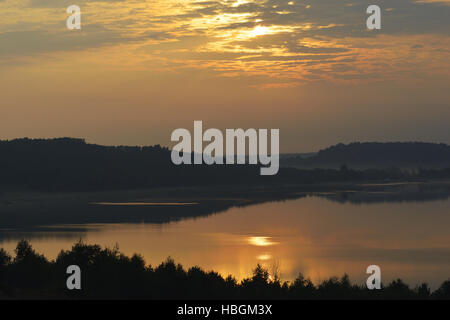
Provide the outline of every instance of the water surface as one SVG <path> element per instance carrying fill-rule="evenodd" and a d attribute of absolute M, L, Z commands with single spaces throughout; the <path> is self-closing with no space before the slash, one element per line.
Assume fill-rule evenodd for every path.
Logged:
<path fill-rule="evenodd" d="M 149 264 L 156 265 L 170 256 L 186 267 L 197 265 L 207 270 L 215 270 L 224 275 L 231 274 L 239 279 L 250 276 L 253 268 L 260 262 L 270 270 L 279 270 L 282 280 L 293 280 L 300 271 L 315 282 L 334 276 L 341 276 L 346 272 L 354 282 L 363 283 L 367 277 L 365 273 L 367 266 L 374 264 L 381 266 L 383 283 L 396 278 L 401 278 L 412 285 L 427 281 L 433 288 L 450 277 L 450 199 L 444 199 L 420 202 L 416 201 L 364 203 L 340 200 L 336 201 L 333 196 L 322 195 L 305 197 L 294 200 L 280 201 L 229 209 L 221 213 L 163 224 L 140 223 L 98 224 L 42 227 L 36 230 L 1 231 L 0 245 L 12 253 L 18 240 L 22 238 L 29 239 L 37 251 L 53 259 L 61 249 L 68 249 L 81 238 L 85 243 L 98 244 L 111 247 L 118 244 L 121 251 L 127 254 L 141 253 Z"/>

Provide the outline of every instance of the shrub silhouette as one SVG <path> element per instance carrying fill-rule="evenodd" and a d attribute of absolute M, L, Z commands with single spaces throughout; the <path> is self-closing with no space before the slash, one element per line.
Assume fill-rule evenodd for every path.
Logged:
<path fill-rule="evenodd" d="M 450 280 L 446 280 L 440 287 L 440 288 L 433 293 L 432 296 L 433 297 L 437 299 L 450 299 Z"/>
<path fill-rule="evenodd" d="M 15 251 L 16 255 L 13 261 L 9 266 L 8 278 L 14 279 L 15 284 L 15 288 L 22 289 L 28 289 L 37 290 L 44 287 L 49 283 L 51 283 L 52 266 L 43 255 L 37 254 L 28 242 L 22 239 L 17 245 Z"/>
<path fill-rule="evenodd" d="M 289 288 L 290 294 L 292 296 L 299 297 L 297 298 L 304 299 L 310 299 L 314 297 L 315 292 L 315 288 L 311 280 L 309 279 L 305 279 L 303 275 L 303 274 L 300 273 Z"/>

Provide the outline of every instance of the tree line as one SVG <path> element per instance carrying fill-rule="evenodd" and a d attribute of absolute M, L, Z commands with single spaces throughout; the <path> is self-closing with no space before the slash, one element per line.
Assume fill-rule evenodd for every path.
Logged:
<path fill-rule="evenodd" d="M 348 144 L 338 144 L 321 150 L 316 154 L 309 157 L 296 156 L 285 159 L 281 165 L 309 168 L 319 167 L 322 168 L 338 168 L 343 164 L 355 168 L 387 168 L 391 167 L 408 168 L 445 168 L 450 167 L 450 146 L 446 144 L 429 143 L 421 142 L 355 142 Z"/>
<path fill-rule="evenodd" d="M 215 165 L 175 166 L 170 159 L 170 149 L 158 145 L 145 147 L 113 146 L 103 146 L 86 143 L 83 139 L 64 138 L 52 139 L 24 139 L 7 141 L 0 141 L 0 189 L 29 189 L 49 191 L 84 191 L 106 189 L 130 189 L 160 187 L 232 185 L 252 184 L 256 185 L 273 184 L 305 184 L 310 183 L 379 180 L 450 178 L 450 164 L 448 169 L 431 169 L 403 170 L 396 168 L 355 170 L 343 163 L 339 169 L 320 169 L 304 170 L 288 167 L 282 167 L 276 176 L 259 176 L 259 166 L 249 165 Z"/>
<path fill-rule="evenodd" d="M 55 260 L 50 261 L 42 255 L 37 253 L 27 241 L 23 240 L 17 244 L 14 258 L 0 248 L 0 298 L 7 299 L 27 298 L 68 299 L 450 299 L 450 280 L 443 282 L 439 288 L 432 292 L 429 286 L 425 283 L 412 288 L 400 279 L 395 280 L 384 286 L 379 290 L 369 290 L 364 286 L 351 283 L 347 274 L 340 278 L 332 277 L 317 284 L 306 278 L 301 273 L 293 282 L 282 282 L 277 274 L 271 274 L 259 264 L 255 267 L 252 276 L 239 282 L 232 276 L 224 277 L 213 271 L 206 272 L 199 267 L 185 268 L 170 258 L 156 267 L 148 266 L 142 256 L 135 254 L 129 257 L 121 253 L 117 247 L 110 249 L 78 242 L 69 250 L 62 250 Z M 82 281 L 81 290 L 68 290 L 66 286 L 66 268 L 71 265 L 78 265 L 82 271 Z"/>

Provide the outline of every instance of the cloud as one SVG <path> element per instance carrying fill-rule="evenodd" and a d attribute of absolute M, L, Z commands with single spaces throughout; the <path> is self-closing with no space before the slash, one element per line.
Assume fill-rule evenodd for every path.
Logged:
<path fill-rule="evenodd" d="M 128 1 L 126 0 L 76 0 L 78 1 L 70 0 L 29 0 L 28 5 L 29 7 L 38 8 L 62 8 L 67 7 L 74 4 L 78 5 L 82 5 L 88 2 L 91 3 L 118 3 Z"/>
<path fill-rule="evenodd" d="M 174 68 L 184 66 L 210 68 L 222 74 L 239 76 L 256 74 L 283 79 L 283 83 L 292 83 L 285 79 L 312 81 L 317 80 L 379 78 L 380 73 L 388 76 L 421 69 L 419 65 L 429 61 L 442 61 L 448 49 L 450 6 L 441 5 L 450 1 L 380 0 L 376 2 L 382 9 L 382 30 L 369 31 L 366 27 L 368 1 L 356 0 L 346 3 L 333 0 L 297 0 L 290 2 L 283 0 L 213 1 L 163 1 L 79 0 L 82 11 L 82 29 L 78 32 L 68 31 L 64 26 L 67 15 L 63 9 L 67 5 L 72 4 L 73 0 L 29 0 L 27 7 L 0 13 L 4 25 L 0 34 L 0 57 L 23 56 L 56 52 L 88 50 L 110 46 L 125 45 L 120 49 L 133 57 L 138 64 L 155 54 L 165 60 L 165 64 Z"/>
<path fill-rule="evenodd" d="M 45 30 L 15 31 L 0 33 L 0 42 L 2 45 L 0 51 L 0 56 L 27 55 L 32 55 L 41 53 L 63 51 L 70 51 L 102 46 L 108 43 L 119 42 L 123 41 L 119 34 L 110 31 L 99 25 L 90 25 L 85 27 L 82 31 L 71 31 L 61 32 Z"/>
<path fill-rule="evenodd" d="M 416 0 L 416 2 L 421 3 L 434 3 L 446 5 L 450 5 L 450 0 Z"/>

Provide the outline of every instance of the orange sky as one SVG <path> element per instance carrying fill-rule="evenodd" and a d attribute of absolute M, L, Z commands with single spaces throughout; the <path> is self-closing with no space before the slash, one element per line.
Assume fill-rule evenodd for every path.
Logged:
<path fill-rule="evenodd" d="M 340 142 L 418 140 L 450 143 L 450 63 L 448 58 L 450 49 L 450 1 L 376 1 L 382 9 L 382 30 L 372 31 L 366 29 L 367 1 L 304 1 L 254 0 L 220 1 L 164 0 L 138 1 L 102 0 L 0 0 L 0 138 L 73 136 L 86 138 L 88 142 L 104 144 L 170 144 L 170 132 L 181 127 L 192 129 L 193 120 L 203 120 L 204 127 L 233 128 L 280 128 L 281 152 L 311 151 Z M 68 5 L 78 4 L 82 11 L 82 30 L 69 30 L 65 27 Z"/>

